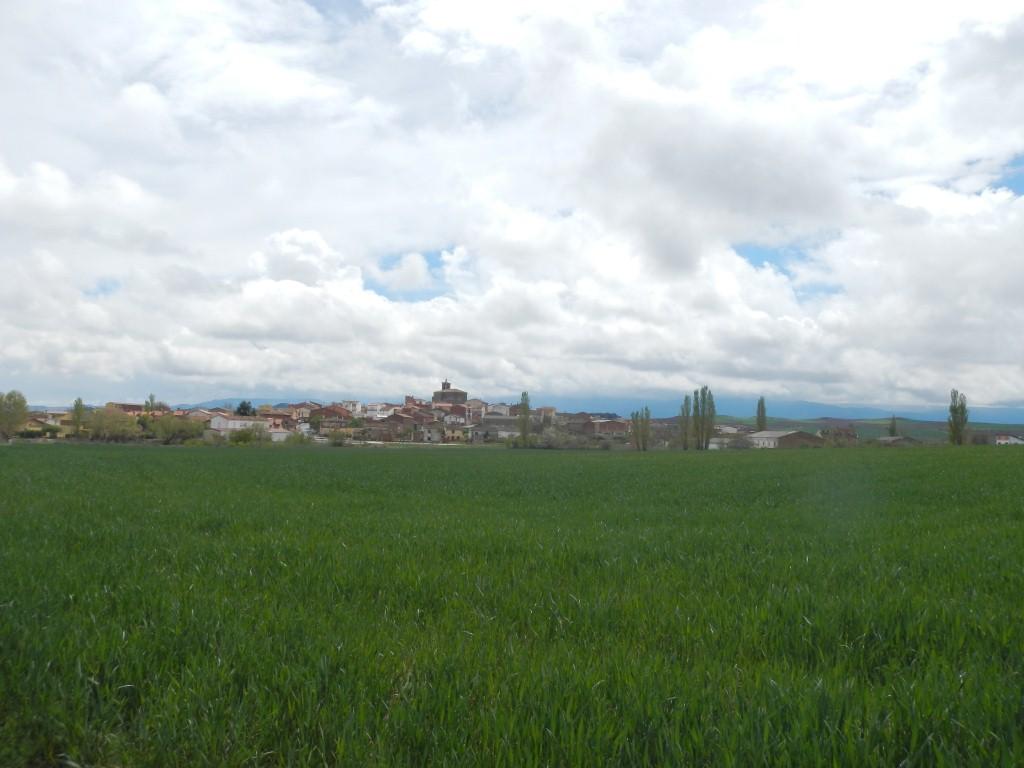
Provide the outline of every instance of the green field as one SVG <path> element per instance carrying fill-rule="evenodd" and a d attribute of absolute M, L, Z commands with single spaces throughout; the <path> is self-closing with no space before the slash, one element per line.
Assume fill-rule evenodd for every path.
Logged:
<path fill-rule="evenodd" d="M 0 765 L 425 765 L 1021 765 L 1024 757 L 1024 450 L 981 447 L 891 451 L 867 449 L 642 454 L 451 449 L 193 449 L 69 446 L 0 446 Z"/>

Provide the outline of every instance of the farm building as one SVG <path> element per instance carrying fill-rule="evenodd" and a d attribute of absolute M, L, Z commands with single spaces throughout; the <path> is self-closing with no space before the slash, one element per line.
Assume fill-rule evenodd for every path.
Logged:
<path fill-rule="evenodd" d="M 245 417 L 233 415 L 226 415 L 218 413 L 211 418 L 209 424 L 209 428 L 223 435 L 236 431 L 244 429 L 267 429 L 270 425 L 267 419 L 255 417 Z"/>
<path fill-rule="evenodd" d="M 878 438 L 876 442 L 883 447 L 906 447 L 920 444 L 919 441 L 913 438 L 905 436 L 884 436 L 879 438 Z"/>
<path fill-rule="evenodd" d="M 1024 445 L 1024 437 L 1013 435 L 997 435 L 995 439 L 995 445 Z"/>
<path fill-rule="evenodd" d="M 626 419 L 608 419 L 596 418 L 582 424 L 582 433 L 586 435 L 598 436 L 603 435 L 615 435 L 624 436 L 629 433 L 631 424 Z"/>
<path fill-rule="evenodd" d="M 767 430 L 753 433 L 749 437 L 752 447 L 757 449 L 782 448 L 823 447 L 824 439 L 810 433 L 798 430 L 781 431 L 777 430 Z"/>

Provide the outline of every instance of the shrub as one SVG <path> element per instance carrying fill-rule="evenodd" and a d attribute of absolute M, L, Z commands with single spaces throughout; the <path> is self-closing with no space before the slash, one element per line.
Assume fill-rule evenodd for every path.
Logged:
<path fill-rule="evenodd" d="M 201 437 L 203 430 L 203 423 L 185 418 L 166 415 L 152 421 L 150 427 L 154 436 L 165 444 L 178 443 Z"/>
<path fill-rule="evenodd" d="M 140 429 L 135 418 L 114 408 L 103 408 L 92 412 L 89 417 L 89 427 L 90 439 L 95 441 L 116 442 L 125 442 L 137 439 L 141 436 Z"/>
<path fill-rule="evenodd" d="M 269 434 L 266 429 L 260 426 L 248 428 L 232 431 L 229 438 L 230 443 L 234 445 L 257 445 L 269 443 L 271 439 Z"/>

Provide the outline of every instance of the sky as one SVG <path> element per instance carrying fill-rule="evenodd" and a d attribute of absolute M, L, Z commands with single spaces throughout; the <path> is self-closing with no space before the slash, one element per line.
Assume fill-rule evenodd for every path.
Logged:
<path fill-rule="evenodd" d="M 476 395 L 502 399 L 526 390 L 575 398 L 636 394 L 665 400 L 704 384 L 729 397 L 914 408 L 942 404 L 954 386 L 979 405 L 1024 406 L 1024 9 L 1018 2 L 638 0 L 408 0 L 195 0 L 105 3 L 37 0 L 0 6 L 0 390 L 21 389 L 33 403 L 140 401 L 151 392 L 170 403 L 285 391 L 334 395 L 429 394 L 443 377 Z"/>

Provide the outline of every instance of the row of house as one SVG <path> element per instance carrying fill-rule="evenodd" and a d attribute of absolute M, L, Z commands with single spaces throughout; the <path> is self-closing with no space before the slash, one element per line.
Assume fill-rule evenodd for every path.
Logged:
<path fill-rule="evenodd" d="M 348 400 L 326 404 L 309 401 L 262 406 L 255 413 L 242 415 L 225 408 L 201 408 L 185 410 L 149 410 L 144 405 L 112 402 L 106 405 L 131 416 L 174 416 L 202 422 L 208 434 L 229 438 L 234 433 L 244 430 L 256 430 L 266 433 L 273 442 L 281 442 L 296 432 L 316 440 L 326 440 L 329 435 L 337 433 L 349 438 L 383 442 L 404 441 L 432 443 L 489 442 L 505 440 L 520 434 L 519 404 L 489 403 L 453 386 L 446 379 L 429 399 L 406 395 L 402 403 L 379 402 L 370 403 Z M 529 418 L 534 431 L 556 425 L 571 433 L 596 438 L 624 438 L 629 434 L 630 422 L 613 414 L 559 413 L 553 406 L 530 409 Z"/>
<path fill-rule="evenodd" d="M 402 441 L 428 443 L 481 443 L 502 441 L 520 435 L 519 404 L 489 403 L 455 387 L 445 379 L 429 399 L 406 395 L 401 403 L 364 403 L 353 399 L 325 404 L 311 401 L 260 406 L 255 413 L 241 415 L 227 408 L 163 409 L 140 404 L 109 402 L 106 407 L 134 417 L 160 417 L 169 415 L 202 423 L 206 435 L 228 438 L 243 430 L 258 431 L 274 442 L 282 442 L 297 433 L 322 442 L 335 433 L 351 439 L 387 442 Z M 800 430 L 756 430 L 744 424 L 718 424 L 708 446 L 712 451 L 742 447 L 758 449 L 799 448 L 857 444 L 858 436 L 852 425 L 838 424 L 829 425 L 814 434 Z M 627 440 L 631 433 L 631 421 L 610 413 L 563 413 L 550 406 L 530 409 L 531 432 L 538 432 L 553 427 L 563 433 L 591 441 Z M 62 410 L 33 413 L 25 428 L 47 434 L 69 435 L 72 428 L 71 414 Z M 676 427 L 674 419 L 658 419 L 654 425 L 664 441 L 671 440 Z M 917 444 L 912 437 L 880 437 L 876 442 L 887 447 Z M 997 445 L 1024 445 L 1024 437 L 1000 434 L 994 439 Z"/>

